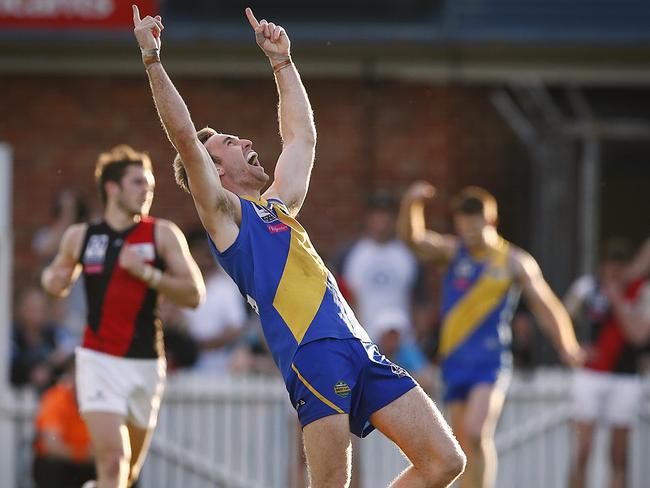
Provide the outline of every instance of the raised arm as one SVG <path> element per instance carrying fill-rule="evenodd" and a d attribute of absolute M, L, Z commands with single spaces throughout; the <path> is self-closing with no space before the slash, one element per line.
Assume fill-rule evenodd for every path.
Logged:
<path fill-rule="evenodd" d="M 199 140 L 187 106 L 171 81 L 160 61 L 161 35 L 163 28 L 160 16 L 140 18 L 138 8 L 134 4 L 133 9 L 134 33 L 140 47 L 143 59 L 149 79 L 152 95 L 161 121 L 169 139 L 180 155 L 188 178 L 189 188 L 199 215 L 204 226 L 215 239 L 215 243 L 222 250 L 228 247 L 236 238 L 241 217 L 241 209 L 239 200 L 234 194 L 223 188 L 215 164 L 203 143 Z"/>
<path fill-rule="evenodd" d="M 614 313 L 620 324 L 624 334 L 627 340 L 638 347 L 646 345 L 650 339 L 650 282 L 645 282 L 638 285 L 636 296 L 632 297 L 626 295 L 620 283 L 609 283 L 605 285 L 605 289 Z"/>
<path fill-rule="evenodd" d="M 41 282 L 42 286 L 48 294 L 57 297 L 63 297 L 67 295 L 71 287 L 78 277 L 81 270 L 81 266 L 78 259 L 87 226 L 86 224 L 74 224 L 65 231 L 61 240 L 58 252 L 51 264 L 44 269 L 41 276 Z"/>
<path fill-rule="evenodd" d="M 647 238 L 630 264 L 626 268 L 624 281 L 630 282 L 650 273 L 650 238 Z"/>
<path fill-rule="evenodd" d="M 122 250 L 119 257 L 119 265 L 135 277 L 143 281 L 177 305 L 192 308 L 196 308 L 204 298 L 205 292 L 205 286 L 200 271 L 190 253 L 184 236 L 178 227 L 172 222 L 160 219 L 157 224 L 155 230 L 158 249 L 167 269 L 163 272 L 145 263 L 144 259 L 127 245 Z"/>
<path fill-rule="evenodd" d="M 275 168 L 274 181 L 264 195 L 265 198 L 276 197 L 281 199 L 287 206 L 293 215 L 297 214 L 303 203 L 307 192 L 315 154 L 316 134 L 311 106 L 298 72 L 290 58 L 290 41 L 283 28 L 265 20 L 257 21 L 250 8 L 246 8 L 246 15 L 255 33 L 256 41 L 269 60 L 274 71 L 279 98 L 278 114 L 280 133 L 282 140 L 282 151 Z"/>
<path fill-rule="evenodd" d="M 443 262 L 451 261 L 457 246 L 457 240 L 452 236 L 440 234 L 426 228 L 426 222 L 424 212 L 425 200 L 433 197 L 435 193 L 435 188 L 427 182 L 419 181 L 411 185 L 403 197 L 400 207 L 397 225 L 398 236 L 422 259 Z"/>
<path fill-rule="evenodd" d="M 577 341 L 569 315 L 564 307 L 545 280 L 537 263 L 531 255 L 520 249 L 513 249 L 510 259 L 515 278 L 522 288 L 523 295 L 535 317 L 556 348 L 563 362 L 572 366 L 578 366 L 583 360 L 583 353 Z"/>

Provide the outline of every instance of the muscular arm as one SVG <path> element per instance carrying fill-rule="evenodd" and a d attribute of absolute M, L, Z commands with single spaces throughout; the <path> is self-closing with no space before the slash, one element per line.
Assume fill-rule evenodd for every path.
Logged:
<path fill-rule="evenodd" d="M 595 281 L 590 275 L 586 275 L 577 279 L 570 287 L 563 299 L 563 304 L 570 316 L 574 320 L 578 318 L 583 307 L 586 299 L 593 291 L 595 286 Z"/>
<path fill-rule="evenodd" d="M 287 205 L 292 215 L 296 215 L 302 206 L 307 192 L 315 154 L 316 132 L 313 120 L 311 107 L 305 90 L 296 69 L 293 64 L 281 70 L 276 75 L 276 81 L 279 95 L 278 116 L 283 147 L 274 172 L 274 182 L 265 194 L 265 198 L 276 196 Z"/>
<path fill-rule="evenodd" d="M 51 264 L 44 269 L 41 276 L 41 282 L 42 286 L 47 293 L 56 297 L 65 297 L 69 292 L 71 287 L 78 277 L 81 270 L 81 266 L 78 262 L 78 256 L 80 252 L 84 236 L 87 228 L 86 224 L 76 224 L 69 227 L 63 235 L 58 252 Z"/>
<path fill-rule="evenodd" d="M 238 224 L 241 220 L 241 209 L 239 199 L 223 187 L 213 160 L 205 147 L 198 139 L 188 108 L 160 62 L 151 62 L 147 68 L 150 86 L 156 108 L 168 138 L 181 157 L 188 179 L 189 187 L 200 218 L 204 226 L 213 237 L 219 249 L 224 250 L 236 239 L 238 232 Z M 137 9 L 134 5 L 134 32 L 142 50 L 160 49 L 160 37 L 162 30 L 160 20 L 149 17 L 141 20 Z"/>
<path fill-rule="evenodd" d="M 161 220 L 156 228 L 157 240 L 160 244 L 160 253 L 166 265 L 166 269 L 157 285 L 157 290 L 177 305 L 186 307 L 195 308 L 201 303 L 205 295 L 205 287 L 201 273 L 189 250 L 185 237 L 175 224 L 169 221 Z"/>
<path fill-rule="evenodd" d="M 579 363 L 581 354 L 569 314 L 543 277 L 541 270 L 535 260 L 525 251 L 514 249 L 510 257 L 515 276 L 522 289 L 523 294 L 532 312 L 564 361 L 571 365 Z"/>
<path fill-rule="evenodd" d="M 416 182 L 407 191 L 402 200 L 400 207 L 397 224 L 398 235 L 416 254 L 420 259 L 443 262 L 451 260 L 456 249 L 457 243 L 455 237 L 440 234 L 426 228 L 426 224 L 424 212 L 425 199 L 433 197 L 435 190 L 432 186 L 424 182 Z"/>
<path fill-rule="evenodd" d="M 307 191 L 314 159 L 316 139 L 316 134 L 310 102 L 297 70 L 290 60 L 290 41 L 283 28 L 263 20 L 259 23 L 250 9 L 246 9 L 246 15 L 255 33 L 256 41 L 275 69 L 275 76 L 279 98 L 278 113 L 279 125 L 283 148 L 275 169 L 274 182 L 264 194 L 265 198 L 278 197 L 285 203 L 293 215 L 297 214 L 303 204 Z"/>

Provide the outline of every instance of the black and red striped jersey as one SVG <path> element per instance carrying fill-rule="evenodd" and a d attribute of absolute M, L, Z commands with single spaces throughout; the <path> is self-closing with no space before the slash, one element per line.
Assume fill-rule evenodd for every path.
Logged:
<path fill-rule="evenodd" d="M 148 264 L 163 270 L 164 264 L 157 251 L 154 232 L 155 226 L 155 218 L 143 217 L 140 222 L 121 232 L 115 231 L 105 221 L 89 224 L 79 257 L 83 270 L 88 312 L 82 347 L 117 356 L 129 358 L 148 359 L 163 356 L 162 326 L 157 313 L 158 293 L 141 280 L 132 276 L 118 264 L 119 254 L 125 244 L 132 245 Z"/>
<path fill-rule="evenodd" d="M 589 305 L 589 315 L 592 320 L 592 348 L 593 354 L 585 365 L 588 369 L 605 372 L 621 374 L 639 374 L 639 359 L 643 349 L 632 344 L 626 339 L 622 326 L 610 307 L 604 308 L 592 300 Z M 638 300 L 645 281 L 641 279 L 635 281 L 628 286 L 624 294 L 626 301 L 634 303 Z"/>

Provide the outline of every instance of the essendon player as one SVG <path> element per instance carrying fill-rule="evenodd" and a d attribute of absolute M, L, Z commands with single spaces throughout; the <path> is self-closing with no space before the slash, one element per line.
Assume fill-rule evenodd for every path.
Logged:
<path fill-rule="evenodd" d="M 94 172 L 105 208 L 102 222 L 71 225 L 64 234 L 58 254 L 42 275 L 42 285 L 51 295 L 64 296 L 81 272 L 84 276 L 88 308 L 88 318 L 82 345 L 77 351 L 77 385 L 79 405 L 90 431 L 96 458 L 99 488 L 125 488 L 134 482 L 143 463 L 156 420 L 164 385 L 165 371 L 161 325 L 156 313 L 159 294 L 181 306 L 197 307 L 204 293 L 204 285 L 199 269 L 190 254 L 183 234 L 172 222 L 147 216 L 153 199 L 154 181 L 150 158 L 123 144 L 100 156 Z"/>
<path fill-rule="evenodd" d="M 585 367 L 576 370 L 573 387 L 573 415 L 575 423 L 576 453 L 571 472 L 570 488 L 582 488 L 586 486 L 586 473 L 596 425 L 602 421 L 611 432 L 610 446 L 611 478 L 610 487 L 620 488 L 626 487 L 627 450 L 629 432 L 639 416 L 642 401 L 642 390 L 639 366 L 640 358 L 650 336 L 650 281 L 642 275 L 635 276 L 635 268 L 639 268 L 639 258 L 629 265 L 629 245 L 619 239 L 612 239 L 605 244 L 598 277 L 582 276 L 572 285 L 565 299 L 566 307 L 574 317 L 586 319 L 591 330 L 591 339 L 587 348 L 589 354 Z"/>

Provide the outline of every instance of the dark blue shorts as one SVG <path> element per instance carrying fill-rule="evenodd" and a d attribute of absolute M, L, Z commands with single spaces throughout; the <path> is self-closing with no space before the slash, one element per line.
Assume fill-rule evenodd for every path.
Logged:
<path fill-rule="evenodd" d="M 364 343 L 357 339 L 322 339 L 299 346 L 292 364 L 292 371 L 286 381 L 286 385 L 290 399 L 299 416 L 299 420 L 303 428 L 311 422 L 330 415 L 344 413 L 349 415 L 350 431 L 359 437 L 366 437 L 374 428 L 369 421 L 370 415 L 393 401 L 417 385 L 410 375 L 402 368 L 393 363 L 380 353 L 377 346 L 372 343 Z"/>
<path fill-rule="evenodd" d="M 457 373 L 452 375 L 443 373 L 442 377 L 445 385 L 444 402 L 448 403 L 456 401 L 466 401 L 472 389 L 480 385 L 494 385 L 499 388 L 507 389 L 511 375 L 511 369 L 502 367 L 490 367 L 471 371 L 463 371 L 461 375 Z"/>

